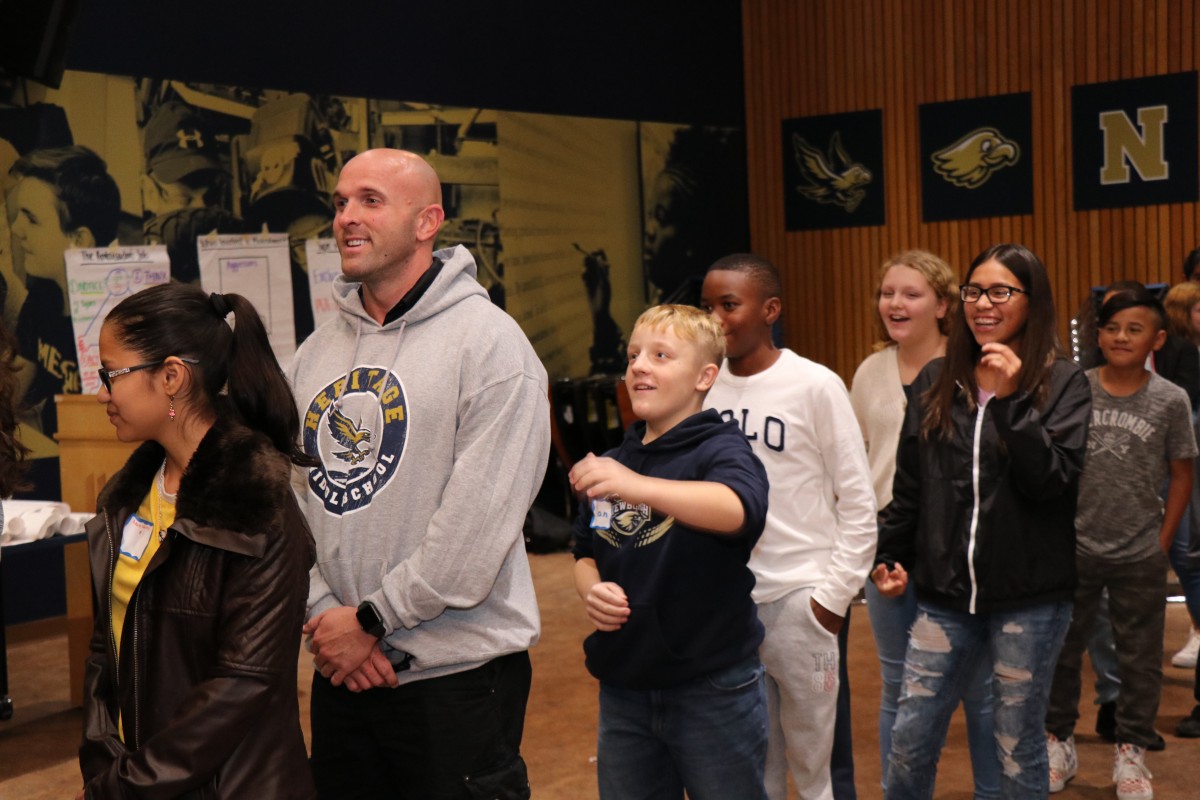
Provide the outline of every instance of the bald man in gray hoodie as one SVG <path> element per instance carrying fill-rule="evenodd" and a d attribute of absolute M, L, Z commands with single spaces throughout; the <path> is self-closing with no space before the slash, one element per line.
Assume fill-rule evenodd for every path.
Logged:
<path fill-rule="evenodd" d="M 419 797 L 423 800 L 464 800 L 481 796 L 530 797 L 525 767 L 519 749 L 530 682 L 528 650 L 539 637 L 540 623 L 521 527 L 543 477 L 550 445 L 546 372 L 517 324 L 493 304 L 475 279 L 476 265 L 465 247 L 433 251 L 433 242 L 444 218 L 438 175 L 419 156 L 399 150 L 371 150 L 346 163 L 335 191 L 335 232 L 344 270 L 332 289 L 340 314 L 317 330 L 298 351 L 290 373 L 302 420 L 305 451 L 322 461 L 308 472 L 301 498 L 317 544 L 305 629 L 315 661 L 312 701 L 312 764 L 321 798 Z"/>

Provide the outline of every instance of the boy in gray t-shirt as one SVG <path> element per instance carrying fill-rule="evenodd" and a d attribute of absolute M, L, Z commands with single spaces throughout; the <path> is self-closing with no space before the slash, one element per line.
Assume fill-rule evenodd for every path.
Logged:
<path fill-rule="evenodd" d="M 1152 557 L 1170 545 L 1170 539 L 1162 542 L 1164 506 L 1160 491 L 1170 471 L 1170 462 L 1193 459 L 1197 453 L 1187 392 L 1161 376 L 1146 371 L 1147 379 L 1142 387 L 1129 396 L 1114 395 L 1105 389 L 1100 374 L 1103 366 L 1087 371 L 1093 394 L 1093 411 L 1089 432 L 1088 453 L 1080 483 L 1076 518 L 1077 554 L 1103 561 L 1127 563 Z"/>
<path fill-rule="evenodd" d="M 1121 686 L 1116 705 L 1116 744 L 1114 774 L 1118 798 L 1150 796 L 1149 772 L 1144 765 L 1144 749 L 1158 738 L 1153 726 L 1161 691 L 1161 658 L 1165 612 L 1166 553 L 1189 500 L 1196 444 L 1187 392 L 1146 369 L 1147 360 L 1165 338 L 1165 315 L 1159 302 L 1144 288 L 1111 296 L 1100 311 L 1099 345 L 1108 363 L 1087 372 L 1094 398 L 1087 456 L 1080 482 L 1076 520 L 1078 581 L 1072 621 L 1056 667 L 1046 721 L 1051 791 L 1059 791 L 1077 770 L 1073 731 L 1078 715 L 1081 658 L 1103 591 L 1107 587 Z M 1169 475 L 1166 504 L 1159 493 Z"/>

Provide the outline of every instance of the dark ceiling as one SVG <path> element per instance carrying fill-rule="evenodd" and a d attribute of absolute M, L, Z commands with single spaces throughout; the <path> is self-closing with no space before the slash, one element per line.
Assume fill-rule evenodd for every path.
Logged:
<path fill-rule="evenodd" d="M 411 0 L 333 0 L 326 2 L 267 0 L 83 0 L 66 59 L 67 69 L 269 88 L 558 114 L 742 126 L 744 121 L 740 0 L 688 2 L 568 0 L 447 0 L 416 3 Z"/>

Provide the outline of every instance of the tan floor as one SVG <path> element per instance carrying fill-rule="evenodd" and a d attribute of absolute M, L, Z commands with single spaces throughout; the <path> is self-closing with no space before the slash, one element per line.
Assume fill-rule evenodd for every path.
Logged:
<path fill-rule="evenodd" d="M 533 650 L 534 682 L 528 713 L 524 747 L 535 798 L 542 800 L 592 800 L 597 797 L 593 758 L 596 727 L 596 684 L 583 669 L 581 643 L 589 629 L 572 585 L 569 554 L 532 557 L 544 627 L 541 644 Z M 81 712 L 69 708 L 65 636 L 54 635 L 14 644 L 9 644 L 10 688 L 15 705 L 14 719 L 0 723 L 0 800 L 60 800 L 73 797 L 80 784 L 74 756 L 81 723 Z M 1156 797 L 1166 800 L 1200 797 L 1196 779 L 1200 740 L 1180 740 L 1171 735 L 1178 720 L 1190 710 L 1192 672 L 1171 667 L 1166 661 L 1187 637 L 1186 611 L 1174 603 L 1168 608 L 1163 701 L 1157 726 L 1167 739 L 1167 751 L 1149 756 L 1148 764 L 1155 776 Z M 880 797 L 876 718 L 879 677 L 865 608 L 857 607 L 852 615 L 850 666 L 853 691 L 855 753 L 858 792 L 863 799 Z M 1094 718 L 1090 686 L 1086 686 L 1078 737 L 1080 774 L 1058 798 L 1069 800 L 1115 797 L 1111 782 L 1111 746 L 1091 734 Z M 970 767 L 960 713 L 954 719 L 942 760 L 936 797 L 948 800 L 970 800 Z M 308 658 L 301 655 L 300 701 L 306 718 L 308 701 Z"/>

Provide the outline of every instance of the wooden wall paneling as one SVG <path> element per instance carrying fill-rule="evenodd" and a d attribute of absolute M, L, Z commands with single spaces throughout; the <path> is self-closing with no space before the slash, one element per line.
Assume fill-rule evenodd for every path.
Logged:
<path fill-rule="evenodd" d="M 1149 282 L 1177 280 L 1182 257 L 1200 242 L 1200 203 L 1082 212 L 1074 212 L 1070 104 L 1073 85 L 1198 69 L 1196 6 L 1191 0 L 916 0 L 904 4 L 879 0 L 743 0 L 746 71 L 747 156 L 751 177 L 749 198 L 753 247 L 775 261 L 784 273 L 789 345 L 848 376 L 870 347 L 874 312 L 870 300 L 877 265 L 894 252 L 919 245 L 940 253 L 961 273 L 978 250 L 1004 238 L 1029 244 L 1048 263 L 1064 328 L 1091 286 L 1128 276 Z M 1034 214 L 1019 217 L 935 223 L 921 220 L 918 106 L 923 103 L 1022 91 L 1033 92 Z M 883 108 L 886 222 L 883 226 L 789 233 L 784 228 L 781 120 L 791 117 L 871 109 Z"/>

